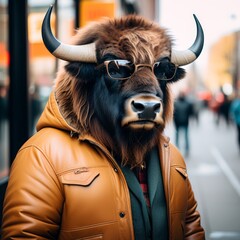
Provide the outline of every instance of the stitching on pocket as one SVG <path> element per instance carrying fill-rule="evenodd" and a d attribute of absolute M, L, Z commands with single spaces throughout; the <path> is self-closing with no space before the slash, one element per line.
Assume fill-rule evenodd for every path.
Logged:
<path fill-rule="evenodd" d="M 100 173 L 98 171 L 94 170 L 87 171 L 83 171 L 79 173 L 79 172 L 75 170 L 71 172 L 63 175 L 62 174 L 61 179 L 63 184 L 75 185 L 84 186 L 86 187 L 92 184 L 95 179 L 100 176 Z"/>

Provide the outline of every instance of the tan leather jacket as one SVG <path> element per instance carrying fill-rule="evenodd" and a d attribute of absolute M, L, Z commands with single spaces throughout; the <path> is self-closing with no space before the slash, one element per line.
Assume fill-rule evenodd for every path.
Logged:
<path fill-rule="evenodd" d="M 78 239 L 85 239 L 130 240 L 134 238 L 129 191 L 123 174 L 119 167 L 106 148 L 89 136 L 83 136 L 78 138 L 71 134 L 75 131 L 65 122 L 60 113 L 54 95 L 52 93 L 37 126 L 38 132 L 22 146 L 12 166 L 9 183 L 5 197 L 3 214 L 2 239 L 59 239 L 63 240 Z M 177 150 L 168 140 L 163 138 L 159 151 L 166 198 L 169 223 L 169 238 L 174 240 L 189 239 L 204 239 L 204 231 L 200 224 L 200 217 L 196 209 L 197 205 L 189 182 L 185 164 L 181 156 Z"/>

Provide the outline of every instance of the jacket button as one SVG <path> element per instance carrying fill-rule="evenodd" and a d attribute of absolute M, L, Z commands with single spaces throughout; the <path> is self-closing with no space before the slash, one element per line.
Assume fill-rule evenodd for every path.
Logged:
<path fill-rule="evenodd" d="M 119 215 L 121 218 L 124 218 L 125 214 L 124 212 L 120 212 Z"/>

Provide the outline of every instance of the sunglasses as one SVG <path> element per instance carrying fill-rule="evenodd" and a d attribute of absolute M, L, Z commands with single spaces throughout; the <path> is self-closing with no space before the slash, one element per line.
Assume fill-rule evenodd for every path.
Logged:
<path fill-rule="evenodd" d="M 125 80 L 129 78 L 140 68 L 146 67 L 150 68 L 158 80 L 168 81 L 169 80 L 173 79 L 176 73 L 177 69 L 178 66 L 170 62 L 164 61 L 160 61 L 156 62 L 152 65 L 148 64 L 134 64 L 127 60 L 108 60 L 110 61 L 105 61 L 101 64 L 97 66 L 97 69 L 104 67 L 105 67 L 108 75 L 111 79 Z"/>

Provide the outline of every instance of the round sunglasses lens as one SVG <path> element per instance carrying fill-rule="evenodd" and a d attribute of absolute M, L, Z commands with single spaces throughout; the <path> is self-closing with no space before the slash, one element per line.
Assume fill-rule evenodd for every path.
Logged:
<path fill-rule="evenodd" d="M 130 62 L 124 61 L 119 60 L 121 61 L 114 60 L 116 61 L 110 61 L 108 64 L 108 72 L 111 78 L 118 79 L 122 79 L 129 78 L 132 74 L 134 70 L 131 64 L 128 63 Z"/>
<path fill-rule="evenodd" d="M 154 64 L 154 73 L 157 78 L 161 80 L 168 80 L 172 79 L 175 75 L 176 71 L 176 66 L 173 64 L 169 62 L 158 62 Z"/>

